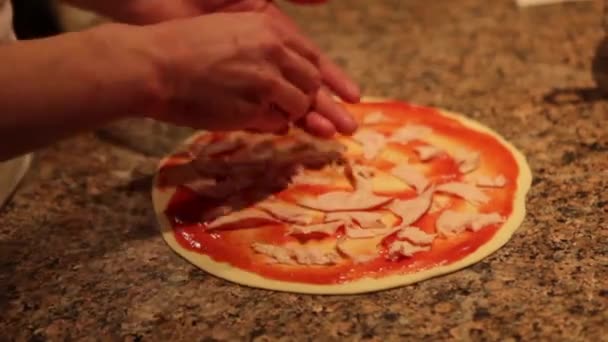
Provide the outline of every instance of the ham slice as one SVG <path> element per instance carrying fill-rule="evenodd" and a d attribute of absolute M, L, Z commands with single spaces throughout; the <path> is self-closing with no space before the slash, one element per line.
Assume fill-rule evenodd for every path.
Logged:
<path fill-rule="evenodd" d="M 285 202 L 275 201 L 263 201 L 265 202 L 257 203 L 257 207 L 267 212 L 280 220 L 292 223 L 303 225 L 308 225 L 312 223 L 315 219 L 314 214 L 315 213 L 296 205 L 290 204 Z"/>
<path fill-rule="evenodd" d="M 214 178 L 199 177 L 198 179 L 188 182 L 184 185 L 201 196 L 213 198 L 227 198 L 252 185 L 254 180 L 246 178 L 230 178 L 222 181 L 218 181 Z"/>
<path fill-rule="evenodd" d="M 410 226 L 399 230 L 401 231 L 396 236 L 400 239 L 404 239 L 416 245 L 428 245 L 432 243 L 436 236 L 436 234 L 429 234 L 416 227 Z"/>
<path fill-rule="evenodd" d="M 386 137 L 378 132 L 368 129 L 362 129 L 353 135 L 353 139 L 362 145 L 364 158 L 370 160 L 374 160 L 384 147 L 386 143 Z"/>
<path fill-rule="evenodd" d="M 195 179 L 184 184 L 184 186 L 188 188 L 194 192 L 202 195 L 207 196 L 215 194 L 215 192 L 209 189 L 217 187 L 218 183 L 214 178 L 208 178 L 200 177 Z"/>
<path fill-rule="evenodd" d="M 373 260 L 377 258 L 378 257 L 378 253 L 374 253 L 376 254 L 362 254 L 350 256 L 351 259 L 357 264 L 365 263 Z"/>
<path fill-rule="evenodd" d="M 384 205 L 393 199 L 390 197 L 378 196 L 373 193 L 372 188 L 372 182 L 371 178 L 374 172 L 371 168 L 358 165 L 351 165 L 346 169 L 351 174 L 354 181 L 355 191 L 338 191 L 326 193 L 317 197 L 307 197 L 298 200 L 298 204 L 304 207 L 325 212 L 342 211 L 359 211 L 373 209 Z"/>
<path fill-rule="evenodd" d="M 330 235 L 334 234 L 337 230 L 340 227 L 345 224 L 342 222 L 332 222 L 328 223 L 323 223 L 311 225 L 292 225 L 289 230 L 289 234 L 303 234 L 320 233 Z"/>
<path fill-rule="evenodd" d="M 306 172 L 303 168 L 299 168 L 296 173 L 291 179 L 291 184 L 304 185 L 328 185 L 332 184 L 332 178 L 313 173 Z"/>
<path fill-rule="evenodd" d="M 395 240 L 389 247 L 389 255 L 394 256 L 399 256 L 399 255 L 407 257 L 411 257 L 415 254 L 419 252 L 428 251 L 431 249 L 430 246 L 418 246 L 406 241 Z"/>
<path fill-rule="evenodd" d="M 268 244 L 257 243 L 253 243 L 251 246 L 254 251 L 260 254 L 263 254 L 272 258 L 274 263 L 293 265 L 296 264 L 295 260 L 292 258 L 293 254 L 291 250 L 284 247 L 276 246 Z"/>
<path fill-rule="evenodd" d="M 390 121 L 390 120 L 383 112 L 379 111 L 375 111 L 368 114 L 364 117 L 363 122 L 365 124 L 375 124 L 382 123 Z"/>
<path fill-rule="evenodd" d="M 268 244 L 257 243 L 253 243 L 251 247 L 256 252 L 272 258 L 274 263 L 277 263 L 291 265 L 297 264 L 308 265 L 330 265 L 335 264 L 341 260 L 340 255 L 335 251 L 324 251 L 320 249 L 312 247 L 298 247 L 276 246 Z"/>
<path fill-rule="evenodd" d="M 354 253 L 346 247 L 345 240 L 340 240 L 337 244 L 338 251 L 345 255 L 349 258 L 356 264 L 365 263 L 377 258 L 379 255 L 377 248 L 372 252 L 362 253 L 360 254 Z"/>
<path fill-rule="evenodd" d="M 373 192 L 373 182 L 372 180 L 375 174 L 375 170 L 373 168 L 357 164 L 348 164 L 346 170 L 352 178 L 354 182 L 354 187 L 356 191 L 367 192 Z"/>
<path fill-rule="evenodd" d="M 447 237 L 456 235 L 468 229 L 475 232 L 478 231 L 484 227 L 490 225 L 504 222 L 504 218 L 497 213 L 491 213 L 459 212 L 451 210 L 446 210 L 437 218 L 436 225 L 437 231 L 442 235 Z"/>
<path fill-rule="evenodd" d="M 494 177 L 486 176 L 478 176 L 475 182 L 477 186 L 484 187 L 494 187 L 498 188 L 503 187 L 506 185 L 506 179 L 502 174 Z"/>
<path fill-rule="evenodd" d="M 325 212 L 342 211 L 357 211 L 373 209 L 384 205 L 392 200 L 393 198 L 374 195 L 374 193 L 357 191 L 354 192 L 340 191 L 330 192 L 314 198 L 303 198 L 298 200 L 298 204 L 304 207 Z"/>
<path fill-rule="evenodd" d="M 210 157 L 212 158 L 219 155 L 225 154 L 239 150 L 241 148 L 246 146 L 245 142 L 241 137 L 237 137 L 233 139 L 221 140 L 208 144 L 207 144 L 200 149 L 195 157 L 197 158 L 206 157 Z"/>
<path fill-rule="evenodd" d="M 433 197 L 432 201 L 431 206 L 428 212 L 430 213 L 434 213 L 442 210 L 448 207 L 452 203 L 452 199 L 449 195 L 443 194 L 435 194 Z"/>
<path fill-rule="evenodd" d="M 460 150 L 454 153 L 453 157 L 455 161 L 459 167 L 459 171 L 464 174 L 469 173 L 473 171 L 478 168 L 480 161 L 480 155 L 478 152 L 465 150 Z"/>
<path fill-rule="evenodd" d="M 402 228 L 395 228 L 365 229 L 355 228 L 351 226 L 347 226 L 345 230 L 345 235 L 350 238 L 354 239 L 373 238 L 373 237 L 386 236 L 390 235 L 395 232 L 400 230 Z"/>
<path fill-rule="evenodd" d="M 212 221 L 207 225 L 206 230 L 214 230 L 221 229 L 234 224 L 239 224 L 239 228 L 249 228 L 266 224 L 277 222 L 273 217 L 263 211 L 252 208 L 249 208 L 234 212 L 227 215 L 219 217 Z"/>
<path fill-rule="evenodd" d="M 345 222 L 349 224 L 357 224 L 363 228 L 384 228 L 385 226 L 382 220 L 383 214 L 379 212 L 355 211 L 348 211 L 344 212 L 338 212 L 328 213 L 325 217 L 325 222 L 340 221 Z"/>
<path fill-rule="evenodd" d="M 490 198 L 481 190 L 474 185 L 466 183 L 458 182 L 449 182 L 437 186 L 436 191 L 453 195 L 460 197 L 471 203 L 475 205 L 480 204 L 484 204 L 488 202 Z"/>
<path fill-rule="evenodd" d="M 388 140 L 392 142 L 403 143 L 407 143 L 413 140 L 418 140 L 424 138 L 432 133 L 432 129 L 426 126 L 420 125 L 407 125 L 397 130 L 393 134 Z"/>
<path fill-rule="evenodd" d="M 434 158 L 442 153 L 443 151 L 439 148 L 435 146 L 429 145 L 422 145 L 414 148 L 414 149 L 421 161 L 428 161 Z"/>
<path fill-rule="evenodd" d="M 407 164 L 401 164 L 391 169 L 390 173 L 394 176 L 398 178 L 409 185 L 415 188 L 418 193 L 420 193 L 425 190 L 428 186 L 430 182 L 422 172 L 417 168 Z"/>
<path fill-rule="evenodd" d="M 346 148 L 343 144 L 336 140 L 329 140 L 317 137 L 308 133 L 301 129 L 295 129 L 293 134 L 296 138 L 298 142 L 298 145 L 291 149 L 289 152 L 297 152 L 303 148 L 301 147 L 306 147 L 308 149 L 312 149 L 318 152 L 331 152 L 342 153 L 346 151 Z"/>
<path fill-rule="evenodd" d="M 434 190 L 433 188 L 430 188 L 416 198 L 405 200 L 400 200 L 396 199 L 392 202 L 386 207 L 401 218 L 401 226 L 408 226 L 415 222 L 427 212 L 431 204 Z"/>

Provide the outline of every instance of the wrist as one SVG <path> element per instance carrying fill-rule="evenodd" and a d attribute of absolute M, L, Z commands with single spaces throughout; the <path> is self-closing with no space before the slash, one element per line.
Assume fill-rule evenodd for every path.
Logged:
<path fill-rule="evenodd" d="M 168 100 L 168 88 L 163 80 L 163 69 L 162 55 L 157 52 L 153 44 L 147 39 L 145 32 L 146 28 L 121 24 L 108 24 L 88 31 L 90 47 L 89 48 L 93 53 L 98 68 L 97 72 L 103 80 L 99 81 L 101 89 L 108 89 L 109 98 L 115 105 L 117 118 L 144 116 L 153 116 L 163 109 Z"/>
<path fill-rule="evenodd" d="M 192 6 L 188 6 L 176 1 L 156 0 L 127 0 L 123 6 L 121 3 L 122 11 L 122 17 L 117 19 L 127 23 L 141 25 L 147 25 L 160 23 L 169 20 L 193 16 L 194 16 L 200 13 L 193 10 Z"/>

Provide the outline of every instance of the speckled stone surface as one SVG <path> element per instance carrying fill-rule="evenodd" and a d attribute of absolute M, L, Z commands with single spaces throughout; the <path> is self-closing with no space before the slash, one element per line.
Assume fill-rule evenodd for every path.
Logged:
<path fill-rule="evenodd" d="M 403 288 L 359 296 L 314 296 L 277 293 L 240 287 L 208 275 L 176 256 L 158 235 L 149 195 L 150 181 L 158 156 L 186 132 L 166 131 L 162 134 L 144 134 L 161 129 L 131 123 L 121 128 L 71 139 L 38 153 L 35 165 L 10 205 L 0 213 L 0 339 L 35 340 L 93 339 L 128 340 L 311 340 L 554 340 L 608 340 L 608 99 L 595 86 L 601 72 L 608 74 L 608 61 L 602 61 L 596 52 L 605 34 L 601 27 L 601 0 L 520 10 L 510 0 L 443 0 L 425 1 L 335 0 L 329 6 L 288 9 L 315 39 L 360 81 L 366 94 L 388 96 L 462 112 L 499 131 L 527 155 L 535 177 L 528 201 L 529 214 L 520 230 L 504 248 L 476 265 L 456 273 Z M 123 135 L 130 132 L 138 136 L 128 141 Z"/>

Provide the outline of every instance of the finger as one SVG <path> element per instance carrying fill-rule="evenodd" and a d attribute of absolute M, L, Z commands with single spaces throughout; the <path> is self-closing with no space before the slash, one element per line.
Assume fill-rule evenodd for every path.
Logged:
<path fill-rule="evenodd" d="M 308 132 L 313 135 L 324 138 L 329 138 L 333 137 L 336 133 L 336 129 L 333 123 L 326 118 L 320 114 L 315 112 L 311 112 L 304 117 L 300 125 Z"/>
<path fill-rule="evenodd" d="M 217 11 L 226 12 L 233 12 L 256 11 L 260 11 L 270 4 L 267 0 L 203 0 L 205 1 L 200 1 L 198 6 L 202 6 L 206 13 L 219 12 Z"/>
<path fill-rule="evenodd" d="M 321 115 L 330 121 L 340 133 L 350 135 L 357 129 L 357 123 L 351 114 L 341 105 L 335 102 L 333 98 L 324 90 L 320 90 L 317 94 L 317 97 L 315 103 L 314 111 Z"/>
<path fill-rule="evenodd" d="M 294 22 L 277 7 L 275 5 L 271 5 L 266 8 L 267 12 L 281 23 L 283 28 L 293 32 L 300 37 L 299 42 L 315 53 L 318 57 L 318 65 L 320 69 L 323 80 L 332 91 L 344 101 L 354 103 L 359 101 L 361 96 L 360 89 L 356 83 L 335 63 L 325 55 L 321 53 L 320 49 L 313 42 L 301 35 L 301 31 Z"/>
<path fill-rule="evenodd" d="M 350 103 L 356 103 L 360 101 L 361 94 L 360 89 L 356 83 L 343 71 L 343 69 L 326 56 L 322 55 L 320 62 L 320 70 L 324 83 L 338 96 L 343 100 Z"/>
<path fill-rule="evenodd" d="M 285 44 L 303 57 L 310 61 L 313 65 L 318 66 L 320 58 L 319 55 L 319 49 L 308 39 L 299 32 L 291 22 L 290 24 L 290 19 L 284 15 L 282 13 L 275 5 L 269 5 L 265 11 L 269 18 L 275 31 L 282 39 Z"/>
<path fill-rule="evenodd" d="M 254 118 L 248 127 L 250 131 L 262 132 L 267 133 L 272 133 L 284 131 L 288 126 L 288 121 L 285 114 L 280 112 L 280 110 L 274 109 L 271 107 L 269 108 L 261 109 L 258 113 Z"/>
<path fill-rule="evenodd" d="M 289 121 L 295 121 L 301 117 L 309 111 L 312 102 L 310 96 L 300 90 L 278 74 L 271 82 L 270 80 L 269 98 L 270 102 L 276 104 L 283 112 L 287 114 L 286 116 Z"/>
<path fill-rule="evenodd" d="M 290 49 L 286 49 L 284 54 L 281 59 L 280 66 L 281 71 L 284 77 L 303 92 L 307 94 L 312 94 L 317 92 L 321 85 L 321 78 L 319 70 L 309 61 Z"/>

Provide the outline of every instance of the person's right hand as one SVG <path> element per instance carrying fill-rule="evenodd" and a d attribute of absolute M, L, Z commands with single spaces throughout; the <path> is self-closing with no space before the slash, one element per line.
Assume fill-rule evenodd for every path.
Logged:
<path fill-rule="evenodd" d="M 270 16 L 260 13 L 218 13 L 191 19 L 178 20 L 141 28 L 144 37 L 143 42 L 156 41 L 152 54 L 160 63 L 163 94 L 157 112 L 151 114 L 154 118 L 182 125 L 211 130 L 234 130 L 243 129 L 267 132 L 279 132 L 285 130 L 290 122 L 298 121 L 311 111 L 322 83 L 318 64 L 320 60 L 316 49 L 298 35 L 280 25 Z M 309 120 L 304 120 L 303 127 L 318 135 L 324 135 L 315 122 L 308 124 Z M 326 119 L 325 124 L 335 125 Z M 339 132 L 341 127 L 331 127 Z"/>

